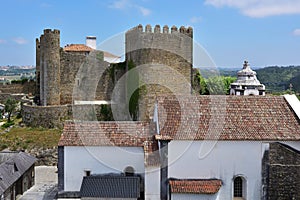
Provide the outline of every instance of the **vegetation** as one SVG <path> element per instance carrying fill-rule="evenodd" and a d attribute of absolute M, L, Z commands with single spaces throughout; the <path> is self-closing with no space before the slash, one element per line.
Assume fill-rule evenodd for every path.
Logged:
<path fill-rule="evenodd" d="M 50 129 L 34 128 L 30 128 L 12 127 L 9 132 L 4 133 L 0 134 L 0 150 L 2 150 L 8 148 L 11 150 L 29 150 L 35 148 L 44 148 L 42 149 L 51 148 L 57 146 L 62 130 L 56 129 Z"/>
<path fill-rule="evenodd" d="M 11 83 L 14 84 L 23 84 L 29 81 L 29 79 L 27 78 L 22 78 L 19 80 L 12 80 Z"/>
<path fill-rule="evenodd" d="M 130 114 L 133 120 L 137 120 L 138 114 L 138 104 L 140 96 L 141 88 L 135 89 L 140 85 L 139 83 L 139 79 L 138 72 L 134 70 L 131 69 L 134 69 L 136 67 L 133 61 L 131 60 L 129 61 L 128 62 L 128 70 L 129 72 L 127 76 L 127 85 L 128 89 L 127 90 L 128 94 L 127 99 L 129 98 L 129 100 L 128 105 Z M 133 91 L 131 90 L 134 90 L 132 94 L 129 94 Z M 133 71 L 130 71 L 131 70 Z M 144 90 L 144 87 L 143 88 Z"/>
<path fill-rule="evenodd" d="M 214 76 L 207 78 L 203 78 L 198 70 L 197 71 L 194 77 L 193 84 L 193 88 L 195 88 L 199 94 L 206 95 L 212 94 L 219 95 L 229 94 L 230 90 L 230 84 L 235 81 L 236 81 L 236 78 L 235 77 L 225 76 Z"/>
<path fill-rule="evenodd" d="M 273 67 L 268 67 L 256 70 L 258 79 L 264 84 L 266 85 L 266 89 L 272 92 L 284 91 L 285 90 L 289 89 L 289 85 L 293 82 L 295 85 L 293 88 L 295 91 L 300 92 L 300 88 L 297 83 L 297 79 L 299 82 L 300 74 L 300 66 L 296 66 L 282 67 L 275 66 Z"/>
<path fill-rule="evenodd" d="M 268 67 L 257 69 L 254 70 L 257 72 L 257 77 L 261 83 L 265 84 L 267 92 L 274 94 L 284 92 L 290 89 L 289 87 L 291 82 L 293 86 L 293 91 L 296 93 L 300 93 L 300 66 L 292 66 L 284 67 L 274 66 L 270 66 L 272 67 Z M 229 76 L 236 77 L 236 72 L 241 69 L 220 69 L 219 73 L 223 76 Z"/>
<path fill-rule="evenodd" d="M 4 107 L 5 112 L 9 113 L 8 114 L 7 118 L 7 122 L 10 123 L 11 121 L 11 117 L 12 113 L 16 110 L 18 102 L 14 99 L 12 98 L 8 98 L 5 103 L 5 109 Z"/>
<path fill-rule="evenodd" d="M 100 116 L 97 117 L 97 120 L 100 121 L 114 121 L 113 114 L 111 108 L 111 106 L 106 104 L 101 104 L 100 109 Z"/>

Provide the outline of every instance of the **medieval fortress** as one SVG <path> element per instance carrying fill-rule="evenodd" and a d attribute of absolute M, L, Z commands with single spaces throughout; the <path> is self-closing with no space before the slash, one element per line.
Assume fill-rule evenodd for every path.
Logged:
<path fill-rule="evenodd" d="M 87 44 L 71 44 L 61 48 L 60 43 L 60 31 L 47 29 L 36 41 L 36 77 L 35 104 L 29 105 L 23 105 L 23 120 L 28 126 L 62 127 L 62 122 L 69 119 L 86 120 L 97 120 L 89 115 L 94 113 L 98 120 L 103 118 L 100 104 L 106 104 L 108 108 L 113 101 L 119 113 L 124 113 L 126 109 L 131 109 L 131 116 L 116 114 L 117 120 L 122 121 L 132 117 L 137 120 L 147 120 L 152 115 L 154 102 L 157 95 L 174 94 L 190 94 L 192 90 L 191 85 L 193 78 L 193 28 L 178 27 L 174 26 L 170 28 L 166 26 L 161 28 L 158 24 L 153 29 L 149 24 L 145 27 L 138 25 L 125 33 L 125 61 L 121 63 L 112 63 L 110 58 L 114 55 L 96 49 L 96 37 L 87 37 Z M 134 73 L 129 72 L 135 67 Z"/>

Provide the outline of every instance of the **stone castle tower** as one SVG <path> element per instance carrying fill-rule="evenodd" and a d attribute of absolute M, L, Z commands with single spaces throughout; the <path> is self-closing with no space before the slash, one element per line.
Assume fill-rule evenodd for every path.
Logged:
<path fill-rule="evenodd" d="M 60 30 L 55 30 L 45 29 L 43 36 L 42 34 L 39 41 L 38 38 L 36 42 L 37 44 L 37 51 L 36 49 L 37 57 L 36 56 L 37 76 L 39 80 L 38 86 L 40 89 L 39 95 L 40 97 L 40 104 L 44 106 L 49 105 L 60 105 Z"/>
<path fill-rule="evenodd" d="M 144 29 L 142 25 L 140 25 L 126 32 L 126 51 L 127 71 L 131 69 L 128 63 L 132 62 L 137 69 L 138 67 L 140 89 L 140 93 L 138 115 L 138 120 L 147 120 L 153 113 L 153 106 L 157 95 L 174 94 L 190 94 L 192 90 L 191 86 L 192 74 L 193 52 L 193 31 L 192 27 L 186 28 L 182 26 L 178 29 L 175 25 L 170 30 L 167 25 L 162 28 L 158 25 L 156 25 L 153 30 L 149 24 Z"/>

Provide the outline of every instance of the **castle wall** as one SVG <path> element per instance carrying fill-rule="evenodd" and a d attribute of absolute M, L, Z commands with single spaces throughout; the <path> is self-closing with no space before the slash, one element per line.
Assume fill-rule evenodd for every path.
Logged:
<path fill-rule="evenodd" d="M 268 178 L 268 189 L 267 193 L 268 199 L 298 199 L 300 196 L 300 190 L 299 192 L 300 184 L 300 152 L 297 150 L 285 145 L 278 143 L 271 143 L 269 151 L 268 175 L 267 180 Z"/>
<path fill-rule="evenodd" d="M 20 93 L 31 94 L 35 95 L 35 82 L 33 81 L 29 81 L 31 82 L 19 83 L 15 83 L 3 85 L 0 85 L 0 95 L 1 93 L 16 94 Z"/>
<path fill-rule="evenodd" d="M 96 121 L 105 120 L 109 120 L 111 121 L 110 117 L 110 113 L 106 113 L 110 108 L 109 104 L 104 112 L 101 105 L 74 105 L 66 104 L 68 105 L 46 106 L 35 106 L 27 104 L 23 104 L 21 110 L 22 118 L 22 122 L 27 126 L 32 127 L 55 128 L 63 128 L 64 121 L 69 120 Z"/>
<path fill-rule="evenodd" d="M 18 101 L 22 101 L 22 98 L 26 95 L 24 94 L 19 94 L 21 93 L 17 94 L 3 93 L 0 93 L 0 103 L 4 104 L 8 98 L 10 98 L 14 99 Z"/>
<path fill-rule="evenodd" d="M 180 27 L 179 31 L 174 25 L 170 31 L 168 27 L 164 26 L 162 31 L 158 25 L 152 30 L 151 26 L 147 25 L 144 31 L 142 26 L 140 25 L 126 32 L 126 61 L 132 61 L 139 72 L 139 84 L 146 84 L 140 94 L 139 103 L 139 120 L 147 120 L 153 114 L 153 107 L 156 95 L 169 94 L 191 94 L 191 89 L 192 66 L 193 56 L 193 32 L 192 28 Z"/>
<path fill-rule="evenodd" d="M 74 53 L 61 51 L 61 58 L 60 83 L 60 89 L 61 93 L 60 98 L 60 104 L 62 105 L 66 104 L 70 104 L 72 103 L 74 84 L 78 84 L 75 81 L 76 75 L 80 67 L 82 66 L 86 59 L 86 55 L 84 54 Z"/>
<path fill-rule="evenodd" d="M 40 81 L 41 89 L 40 93 L 41 99 L 41 105 L 45 106 L 46 105 L 60 105 L 60 30 L 54 30 L 46 29 L 40 39 Z"/>

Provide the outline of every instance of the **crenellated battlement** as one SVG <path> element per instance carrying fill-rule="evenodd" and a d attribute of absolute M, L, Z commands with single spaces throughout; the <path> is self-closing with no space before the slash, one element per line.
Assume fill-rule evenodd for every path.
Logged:
<path fill-rule="evenodd" d="M 127 33 L 139 31 L 138 32 L 148 33 L 165 34 L 175 34 L 179 33 L 187 35 L 190 37 L 193 37 L 193 28 L 191 27 L 186 27 L 182 26 L 178 29 L 174 24 L 170 29 L 168 25 L 164 25 L 162 29 L 160 25 L 155 25 L 154 29 L 150 24 L 146 25 L 144 29 L 143 25 L 139 24 L 139 25 L 133 28 L 128 31 L 127 32 Z"/>
<path fill-rule="evenodd" d="M 49 29 L 44 29 L 44 34 L 50 34 L 48 33 L 55 34 L 60 34 L 60 30 L 54 29 L 55 30 Z"/>

